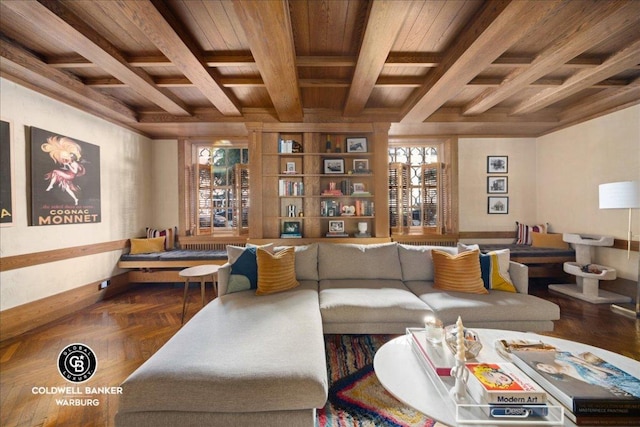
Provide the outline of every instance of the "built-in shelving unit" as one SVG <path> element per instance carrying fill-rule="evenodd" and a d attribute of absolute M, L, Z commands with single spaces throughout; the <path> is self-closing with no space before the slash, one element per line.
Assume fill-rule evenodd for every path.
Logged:
<path fill-rule="evenodd" d="M 280 126 L 272 124 L 260 124 L 249 127 L 252 132 L 250 151 L 252 176 L 261 176 L 259 187 L 252 182 L 251 206 L 252 224 L 249 238 L 293 238 L 297 236 L 314 239 L 340 237 L 355 237 L 358 232 L 358 223 L 366 223 L 368 237 L 389 237 L 387 202 L 387 141 L 388 124 L 370 124 L 322 125 L 288 124 Z M 254 227 L 254 220 L 260 224 Z"/>

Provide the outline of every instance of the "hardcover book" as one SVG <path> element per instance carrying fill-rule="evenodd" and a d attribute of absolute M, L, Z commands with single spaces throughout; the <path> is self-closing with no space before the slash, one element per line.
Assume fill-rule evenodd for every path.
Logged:
<path fill-rule="evenodd" d="M 545 404 L 547 400 L 547 393 L 537 384 L 521 372 L 511 363 L 469 363 L 465 365 L 468 372 L 467 388 L 471 397 L 478 403 L 520 405 L 528 405 Z"/>
<path fill-rule="evenodd" d="M 427 342 L 425 329 L 417 329 L 410 328 L 406 330 L 411 336 L 411 344 L 414 352 L 422 365 L 426 369 L 430 369 L 435 372 L 438 376 L 450 376 L 451 369 L 455 364 L 455 358 L 452 352 L 441 344 L 435 345 Z"/>
<path fill-rule="evenodd" d="M 588 352 L 579 354 L 562 351 L 516 351 L 511 352 L 513 363 L 546 390 L 573 414 L 567 414 L 570 418 L 577 417 L 581 419 L 592 417 L 594 422 L 596 417 L 603 420 L 607 419 L 608 425 L 614 425 L 615 418 L 640 417 L 640 379 Z"/>

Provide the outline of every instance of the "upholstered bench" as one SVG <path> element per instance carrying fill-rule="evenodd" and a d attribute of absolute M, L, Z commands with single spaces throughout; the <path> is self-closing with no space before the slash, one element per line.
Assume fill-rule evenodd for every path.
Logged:
<path fill-rule="evenodd" d="M 138 283 L 161 282 L 181 282 L 183 279 L 179 277 L 178 272 L 182 269 L 204 264 L 213 264 L 222 265 L 227 262 L 227 254 L 226 250 L 186 250 L 177 249 L 167 251 L 147 253 L 131 254 L 123 254 L 118 263 L 118 267 L 124 269 L 134 269 L 128 272 L 129 282 Z"/>

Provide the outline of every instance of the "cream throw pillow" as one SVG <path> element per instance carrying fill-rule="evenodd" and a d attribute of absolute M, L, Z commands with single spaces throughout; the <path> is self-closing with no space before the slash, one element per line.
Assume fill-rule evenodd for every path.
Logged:
<path fill-rule="evenodd" d="M 159 252 L 163 252 L 165 249 L 165 237 L 164 236 L 160 237 L 143 239 L 130 239 L 131 247 L 130 254 L 141 254 Z"/>
<path fill-rule="evenodd" d="M 470 293 L 481 294 L 488 294 L 487 290 L 482 279 L 479 257 L 479 251 L 475 250 L 453 255 L 434 249 L 432 255 L 434 266 L 434 288 L 444 290 Z"/>
<path fill-rule="evenodd" d="M 258 248 L 256 253 L 257 257 L 258 275 L 257 288 L 256 295 L 265 295 L 285 291 L 299 286 L 299 282 L 296 280 L 295 271 L 295 249 L 290 247 L 274 254 L 262 248 Z"/>

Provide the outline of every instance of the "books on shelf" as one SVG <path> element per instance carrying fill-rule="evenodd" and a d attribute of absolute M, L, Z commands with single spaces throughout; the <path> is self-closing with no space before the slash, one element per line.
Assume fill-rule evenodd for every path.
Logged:
<path fill-rule="evenodd" d="M 500 363 L 468 363 L 464 366 L 468 372 L 467 389 L 470 395 L 477 403 L 519 405 L 526 405 L 547 404 L 547 393 L 537 384 L 521 372 L 513 363 L 502 362 Z"/>
<path fill-rule="evenodd" d="M 304 186 L 303 182 L 299 181 L 295 181 L 283 179 L 279 179 L 279 196 L 304 196 Z"/>
<path fill-rule="evenodd" d="M 340 232 L 327 232 L 326 235 L 326 237 L 349 237 L 349 235 L 348 233 Z"/>
<path fill-rule="evenodd" d="M 410 336 L 411 345 L 413 350 L 424 369 L 430 369 L 439 376 L 450 376 L 451 369 L 455 364 L 455 358 L 453 354 L 449 349 L 444 347 L 442 343 L 435 345 L 427 341 L 426 336 L 426 330 L 418 328 L 408 328 L 407 332 Z"/>
<path fill-rule="evenodd" d="M 302 236 L 301 234 L 297 233 L 282 233 L 280 236 L 280 238 L 301 238 Z"/>
<path fill-rule="evenodd" d="M 640 379 L 588 352 L 575 354 L 558 349 L 553 351 L 537 351 L 529 349 L 511 351 L 511 358 L 514 364 L 545 389 L 553 397 L 567 409 L 564 413 L 577 424 L 618 425 L 632 425 L 640 420 Z"/>

